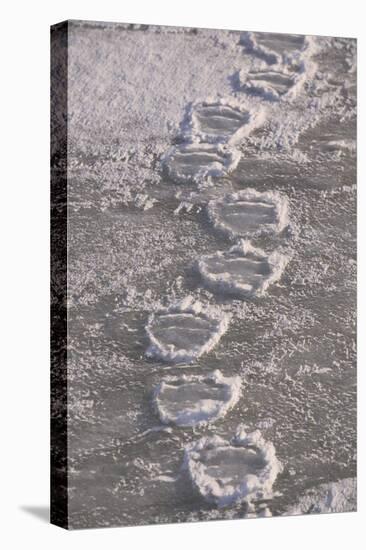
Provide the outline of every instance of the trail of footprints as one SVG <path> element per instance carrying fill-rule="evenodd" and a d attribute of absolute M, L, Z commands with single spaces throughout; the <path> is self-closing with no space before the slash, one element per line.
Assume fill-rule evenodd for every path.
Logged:
<path fill-rule="evenodd" d="M 306 74 L 305 69 L 308 71 L 311 64 L 309 60 L 305 61 L 304 56 L 305 51 L 311 53 L 311 43 L 308 37 L 297 35 L 287 35 L 279 39 L 278 35 L 254 33 L 247 32 L 243 34 L 241 42 L 247 52 L 251 53 L 266 64 L 263 70 L 259 65 L 248 73 L 239 71 L 239 82 L 242 90 L 251 95 L 257 95 L 268 101 L 277 101 L 294 97 L 304 82 Z"/>
<path fill-rule="evenodd" d="M 279 235 L 289 224 L 287 197 L 273 190 L 262 192 L 249 188 L 208 201 L 207 212 L 214 230 L 234 241 L 230 248 L 200 257 L 196 263 L 203 283 L 214 293 L 243 299 L 263 295 L 272 283 L 279 280 L 289 259 L 277 250 L 269 254 L 251 244 L 250 239 L 263 235 Z M 183 466 L 192 483 L 204 499 L 220 507 L 246 501 L 250 510 L 253 503 L 273 497 L 272 487 L 282 468 L 272 443 L 265 441 L 258 429 L 248 434 L 241 425 L 233 437 L 225 440 L 218 436 L 204 437 L 185 447 Z M 174 182 L 203 184 L 210 176 L 224 176 L 234 170 L 240 160 L 240 152 L 235 147 L 263 121 L 263 110 L 249 106 L 247 101 L 230 98 L 204 101 L 191 105 L 183 122 L 179 143 L 171 147 L 162 158 L 163 169 Z M 205 306 L 188 298 L 150 316 L 145 329 L 151 343 L 145 354 L 152 359 L 187 366 L 212 349 L 218 342 L 229 326 L 230 318 L 217 307 Z M 153 406 L 162 423 L 185 427 L 203 426 L 221 419 L 238 401 L 241 394 L 240 377 L 227 377 L 217 370 L 210 374 L 202 375 L 185 374 L 163 378 L 153 392 Z M 264 101 L 280 101 L 290 96 L 291 91 L 301 84 L 304 72 L 304 62 L 300 56 L 307 46 L 307 38 L 300 36 L 284 36 L 280 44 L 278 35 L 245 33 L 240 44 L 266 65 L 263 69 L 239 74 L 241 92 L 248 95 L 259 94 Z"/>

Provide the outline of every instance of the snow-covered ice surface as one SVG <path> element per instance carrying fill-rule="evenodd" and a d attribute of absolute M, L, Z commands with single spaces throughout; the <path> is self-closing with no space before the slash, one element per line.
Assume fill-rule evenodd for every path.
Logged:
<path fill-rule="evenodd" d="M 356 45 L 353 39 L 250 34 L 228 31 L 74 22 L 69 25 L 68 217 L 68 412 L 69 515 L 71 528 L 279 515 L 312 509 L 326 512 L 327 487 L 356 476 Z M 230 440 L 242 423 L 247 434 L 261 432 L 263 440 L 275 448 L 275 455 L 282 466 L 264 500 L 240 489 L 230 505 L 220 507 L 220 497 L 208 498 L 182 465 L 187 447 L 195 448 L 200 441 L 218 437 L 226 449 L 213 452 L 211 467 L 214 480 L 230 478 L 237 489 L 247 474 L 249 451 Z M 168 377 L 208 377 L 218 369 L 225 378 L 239 377 L 243 390 L 234 406 L 217 420 L 191 428 L 160 422 L 151 393 Z M 206 311 L 214 308 L 231 319 L 225 333 L 188 365 L 145 354 L 151 343 L 145 326 L 188 296 Z M 263 291 L 236 295 L 204 283 L 196 265 L 204 258 L 229 253 L 243 227 L 253 249 L 262 251 L 261 269 L 269 269 L 268 258 L 280 254 L 287 264 Z M 256 210 L 244 219 L 227 220 L 226 212 L 238 205 L 221 203 L 217 227 L 209 215 L 209 201 L 224 201 L 227 196 L 239 197 L 248 187 L 262 194 L 277 192 L 288 204 L 288 220 L 274 230 L 275 206 Z M 298 78 L 298 85 L 282 88 L 275 101 L 262 93 L 246 93 L 244 85 L 256 72 L 263 72 L 268 84 L 272 73 L 282 72 Z M 355 500 L 336 498 L 336 510 L 355 510 Z M 259 272 L 259 287 L 253 281 L 255 263 L 246 268 L 253 288 L 263 288 L 264 274 Z M 259 458 L 250 467 L 254 476 L 259 477 L 266 461 Z M 183 350 L 197 344 L 195 332 L 193 339 L 183 333 Z M 271 231 L 254 229 L 262 215 Z M 178 345 L 168 341 L 170 331 L 160 331 L 166 345 Z M 200 389 L 195 385 L 191 395 L 199 395 Z"/>

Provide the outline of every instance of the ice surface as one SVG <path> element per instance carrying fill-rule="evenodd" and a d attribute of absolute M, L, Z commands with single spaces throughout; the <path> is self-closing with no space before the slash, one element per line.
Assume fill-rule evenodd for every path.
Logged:
<path fill-rule="evenodd" d="M 277 233 L 283 230 L 288 224 L 288 203 L 287 198 L 276 191 L 259 192 L 254 189 L 248 188 L 236 193 L 228 194 L 221 198 L 209 202 L 208 207 L 208 211 L 209 217 L 215 227 L 232 237 L 254 237 L 264 234 Z"/>
<path fill-rule="evenodd" d="M 188 363 L 193 361 L 204 353 L 209 352 L 216 344 L 227 329 L 229 322 L 229 316 L 214 307 L 204 307 L 199 301 L 193 302 L 189 299 L 173 305 L 166 310 L 151 314 L 146 330 L 150 340 L 150 345 L 146 353 L 150 357 L 177 363 L 184 362 Z"/>
<path fill-rule="evenodd" d="M 196 141 L 210 143 L 225 143 L 232 144 L 237 143 L 245 137 L 249 135 L 252 130 L 264 120 L 263 114 L 263 110 L 252 106 L 246 106 L 245 102 L 232 99 L 222 98 L 218 100 L 209 100 L 191 105 L 183 125 L 183 135 L 186 140 Z"/>
<path fill-rule="evenodd" d="M 171 376 L 164 378 L 154 391 L 154 403 L 161 421 L 167 424 L 171 423 L 180 426 L 194 426 L 206 424 L 225 416 L 228 410 L 236 404 L 240 396 L 241 377 L 224 377 L 220 371 L 216 370 L 212 374 L 204 375 L 193 375 Z"/>
<path fill-rule="evenodd" d="M 349 512 L 357 510 L 357 487 L 355 478 L 347 478 L 339 481 L 326 484 L 322 484 L 306 492 L 299 500 L 297 504 L 288 508 L 285 515 L 296 515 L 314 513 Z"/>
<path fill-rule="evenodd" d="M 229 251 L 218 252 L 211 255 L 203 256 L 198 262 L 198 269 L 205 283 L 214 291 L 246 297 L 262 295 L 271 283 L 279 280 L 289 260 L 288 256 L 276 251 L 268 255 L 262 250 L 258 248 L 254 248 L 248 241 L 242 241 L 227 250 Z"/>
<path fill-rule="evenodd" d="M 237 166 L 240 158 L 240 153 L 236 149 L 222 147 L 224 146 L 202 143 L 182 143 L 170 148 L 162 158 L 163 165 L 169 176 L 175 181 L 184 183 L 190 181 L 199 182 L 204 178 L 208 176 L 221 176 L 230 172 Z"/>
<path fill-rule="evenodd" d="M 184 467 L 188 472 L 193 485 L 199 492 L 204 499 L 221 507 L 228 506 L 241 501 L 250 502 L 254 500 L 271 498 L 273 485 L 278 475 L 282 470 L 282 466 L 277 458 L 273 444 L 265 441 L 259 430 L 247 434 L 244 428 L 239 426 L 236 436 L 229 442 L 218 436 L 206 437 L 187 445 L 185 449 Z"/>

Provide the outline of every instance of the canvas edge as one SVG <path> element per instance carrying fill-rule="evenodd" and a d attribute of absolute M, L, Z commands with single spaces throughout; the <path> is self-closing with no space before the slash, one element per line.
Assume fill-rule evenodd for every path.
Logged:
<path fill-rule="evenodd" d="M 51 101 L 50 124 L 50 214 L 51 225 L 50 238 L 50 268 L 51 274 L 50 295 L 51 339 L 50 354 L 50 427 L 51 431 L 50 468 L 50 523 L 68 529 L 68 458 L 67 401 L 67 148 L 68 58 L 68 22 L 65 21 L 50 27 L 50 48 L 51 58 L 50 91 Z"/>

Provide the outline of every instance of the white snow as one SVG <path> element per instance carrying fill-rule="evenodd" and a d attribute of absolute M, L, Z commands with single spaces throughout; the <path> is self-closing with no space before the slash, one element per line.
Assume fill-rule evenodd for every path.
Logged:
<path fill-rule="evenodd" d="M 74 20 L 69 26 L 68 42 L 69 52 L 68 62 L 69 78 L 69 126 L 70 169 L 82 173 L 85 191 L 84 206 L 93 206 L 95 201 L 100 207 L 101 196 L 95 198 L 88 195 L 95 186 L 101 191 L 104 206 L 130 203 L 137 192 L 145 194 L 151 184 L 159 183 L 161 179 L 160 171 L 156 169 L 156 161 L 165 151 L 177 133 L 188 104 L 202 101 L 209 93 L 217 97 L 230 95 L 233 87 L 227 76 L 250 64 L 237 44 L 241 33 L 208 29 L 201 29 L 194 35 L 182 28 L 160 27 L 150 26 L 147 31 L 136 31 L 123 24 L 98 24 L 90 22 L 87 27 Z M 93 163 L 84 162 L 89 156 L 93 156 Z"/>
<path fill-rule="evenodd" d="M 229 506 L 235 503 L 243 501 L 249 502 L 261 499 L 270 499 L 273 495 L 272 488 L 277 476 L 282 470 L 282 466 L 276 455 L 275 449 L 272 443 L 265 441 L 259 430 L 247 434 L 243 426 L 239 426 L 236 435 L 230 442 L 218 436 L 205 437 L 186 446 L 183 467 L 187 470 L 193 485 L 205 500 L 215 504 L 220 507 Z"/>
<path fill-rule="evenodd" d="M 155 389 L 153 399 L 158 414 L 162 422 L 167 424 L 171 423 L 180 426 L 194 426 L 207 424 L 225 416 L 228 410 L 235 406 L 240 396 L 241 381 L 239 377 L 225 377 L 217 370 L 207 375 L 193 375 L 171 376 L 165 377 Z"/>

